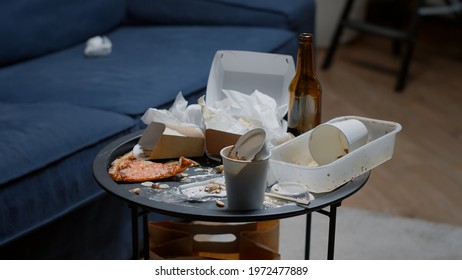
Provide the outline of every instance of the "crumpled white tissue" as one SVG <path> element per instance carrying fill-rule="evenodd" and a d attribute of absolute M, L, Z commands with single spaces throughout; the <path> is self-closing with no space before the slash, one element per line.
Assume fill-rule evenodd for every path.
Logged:
<path fill-rule="evenodd" d="M 189 126 L 198 127 L 202 130 L 204 130 L 204 123 L 202 117 L 201 107 L 197 104 L 192 104 L 188 106 L 188 102 L 184 98 L 181 92 L 179 92 L 172 106 L 169 110 L 162 109 L 150 108 L 145 112 L 141 119 L 147 126 L 152 122 L 159 122 L 167 124 L 176 124 L 185 126 Z"/>
<path fill-rule="evenodd" d="M 84 51 L 85 56 L 90 57 L 96 57 L 105 56 L 109 55 L 112 51 L 112 42 L 105 36 L 96 36 L 87 40 L 86 45 L 86 47 Z"/>
<path fill-rule="evenodd" d="M 268 140 L 272 145 L 278 145 L 290 139 L 291 135 L 287 132 L 287 123 L 283 118 L 287 112 L 287 105 L 278 106 L 275 100 L 271 97 L 257 90 L 249 95 L 233 90 L 222 90 L 226 97 L 225 99 L 218 101 L 210 105 L 206 105 L 203 99 L 199 99 L 199 103 L 202 107 L 202 112 L 206 128 L 211 128 L 237 134 L 242 134 L 254 128 L 264 128 L 267 134 Z"/>
<path fill-rule="evenodd" d="M 200 128 L 203 132 L 207 128 L 214 129 L 236 134 L 243 134 L 252 129 L 257 127 L 265 129 L 269 146 L 276 146 L 294 137 L 287 131 L 287 122 L 283 119 L 287 111 L 287 105 L 278 106 L 275 100 L 271 97 L 257 90 L 249 95 L 233 90 L 222 90 L 227 97 L 207 106 L 203 95 L 198 101 L 198 104 L 192 104 L 188 106 L 188 102 L 184 98 L 181 92 L 179 92 L 170 110 L 151 108 L 148 109 L 140 119 L 147 125 L 154 121 L 167 124 L 173 124 Z"/>

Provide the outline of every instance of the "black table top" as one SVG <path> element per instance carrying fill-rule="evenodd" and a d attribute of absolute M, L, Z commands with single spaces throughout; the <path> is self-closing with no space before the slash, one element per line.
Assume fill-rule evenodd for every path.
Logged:
<path fill-rule="evenodd" d="M 102 149 L 97 155 L 93 164 L 93 175 L 100 186 L 108 192 L 124 200 L 130 204 L 146 210 L 175 217 L 179 217 L 192 220 L 222 222 L 247 222 L 280 219 L 310 213 L 340 202 L 363 187 L 367 181 L 370 175 L 370 170 L 331 192 L 320 194 L 314 194 L 315 199 L 311 201 L 309 205 L 301 205 L 290 203 L 282 206 L 274 207 L 269 207 L 256 210 L 242 211 L 232 211 L 222 207 L 218 207 L 214 201 L 198 202 L 193 203 L 180 201 L 176 202 L 168 202 L 153 200 L 147 197 L 134 194 L 130 190 L 141 186 L 140 183 L 117 183 L 108 175 L 108 169 L 113 160 L 122 155 L 132 150 L 137 143 L 143 131 L 139 131 L 121 138 L 111 143 Z M 165 182 L 175 184 L 179 185 L 179 182 Z"/>

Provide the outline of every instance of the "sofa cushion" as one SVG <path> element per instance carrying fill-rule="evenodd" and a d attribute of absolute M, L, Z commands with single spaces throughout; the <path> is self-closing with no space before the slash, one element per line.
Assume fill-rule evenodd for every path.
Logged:
<path fill-rule="evenodd" d="M 0 1 L 0 37 L 2 41 L 0 45 L 0 66 L 37 56 L 67 47 L 76 43 L 84 41 L 93 36 L 107 32 L 116 26 L 125 18 L 126 10 L 125 0 L 27 0 L 11 0 L 9 1 Z"/>
<path fill-rule="evenodd" d="M 52 162 L 59 160 L 88 146 L 93 145 L 114 134 L 132 127 L 137 123 L 132 118 L 114 113 L 87 108 L 83 108 L 70 105 L 57 103 L 41 104 L 12 104 L 0 103 L 0 122 L 1 126 L 0 135 L 2 142 L 0 146 L 0 153 L 2 157 L 0 172 L 0 185 L 14 179 L 20 177 L 47 166 Z"/>
<path fill-rule="evenodd" d="M 147 0 L 132 0 L 127 2 L 128 19 L 134 22 L 145 23 L 172 24 L 193 24 L 216 25 L 243 25 L 262 26 L 284 28 L 298 32 L 314 32 L 315 4 L 315 0 L 290 0 L 290 4 L 286 4 L 285 1 L 279 0 L 167 0 L 159 0 L 155 1 Z"/>
<path fill-rule="evenodd" d="M 0 126 L 0 136 L 2 143 L 0 150 L 2 157 L 0 164 L 0 220 L 0 245 L 1 245 L 70 211 L 85 204 L 105 192 L 96 184 L 91 172 L 93 160 L 98 152 L 113 139 L 126 134 L 134 129 L 136 121 L 129 117 L 119 114 L 65 104 L 56 103 L 42 104 L 12 104 L 0 103 Z"/>
<path fill-rule="evenodd" d="M 166 27 L 126 27 L 118 29 L 107 35 L 113 44 L 113 50 L 109 56 L 98 58 L 85 58 L 83 54 L 84 44 L 32 60 L 0 69 L 0 102 L 19 102 L 56 101 L 103 109 L 131 115 L 141 115 L 150 107 L 158 107 L 174 100 L 180 90 L 186 95 L 205 89 L 211 64 L 216 51 L 222 49 L 229 49 L 268 52 L 278 51 L 290 45 L 292 50 L 297 46 L 292 32 L 280 29 L 240 27 L 168 26 Z"/>
<path fill-rule="evenodd" d="M 127 259 L 132 258 L 131 233 L 131 217 L 129 209 L 124 201 L 108 194 L 103 195 L 92 202 L 44 226 L 34 230 L 33 234 L 29 234 L 0 247 L 0 260 L 90 260 L 97 260 L 104 259 L 108 260 Z"/>

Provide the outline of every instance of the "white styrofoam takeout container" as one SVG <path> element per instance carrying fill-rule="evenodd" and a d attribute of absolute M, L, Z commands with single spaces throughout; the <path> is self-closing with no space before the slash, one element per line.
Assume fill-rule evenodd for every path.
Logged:
<path fill-rule="evenodd" d="M 276 181 L 281 182 L 291 181 L 306 184 L 310 192 L 317 193 L 329 192 L 362 174 L 378 166 L 391 158 L 393 153 L 396 135 L 402 128 L 400 124 L 393 122 L 355 116 L 343 116 L 331 120 L 326 123 L 332 123 L 348 119 L 356 119 L 364 123 L 368 130 L 368 140 L 366 144 L 329 164 L 318 166 L 312 158 L 309 150 L 308 141 L 312 130 L 305 133 L 272 149 L 272 155 L 270 159 L 270 172 Z"/>
<path fill-rule="evenodd" d="M 250 94 L 257 90 L 274 98 L 278 106 L 288 104 L 289 93 L 288 90 L 290 83 L 295 74 L 295 64 L 292 56 L 287 55 L 246 51 L 226 50 L 221 50 L 216 52 L 210 69 L 206 91 L 206 104 L 211 105 L 216 101 L 224 99 L 225 96 L 221 89 L 240 91 L 245 94 Z"/>
<path fill-rule="evenodd" d="M 205 97 L 207 105 L 211 106 L 217 101 L 223 100 L 226 96 L 222 90 L 234 90 L 249 95 L 257 90 L 273 98 L 276 102 L 278 106 L 287 105 L 289 96 L 289 85 L 295 74 L 295 64 L 292 56 L 288 55 L 246 51 L 227 50 L 218 50 L 214 57 L 209 74 Z M 207 154 L 219 157 L 219 151 L 226 146 L 234 144 L 240 135 L 235 134 L 222 131 L 212 127 L 206 127 L 206 148 Z"/>

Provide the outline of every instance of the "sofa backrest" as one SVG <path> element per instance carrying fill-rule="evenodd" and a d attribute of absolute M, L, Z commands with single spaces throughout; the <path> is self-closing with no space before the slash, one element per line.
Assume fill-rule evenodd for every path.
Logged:
<path fill-rule="evenodd" d="M 86 40 L 91 37 L 107 32 L 116 26 L 126 17 L 126 0 L 1 0 L 0 5 L 0 66 L 31 58 L 64 48 Z"/>
<path fill-rule="evenodd" d="M 314 32 L 315 11 L 316 5 L 315 0 L 129 0 L 127 8 L 127 13 L 129 21 L 133 23 L 144 24 L 148 23 L 161 24 L 212 25 L 245 25 L 284 28 L 297 32 Z"/>

